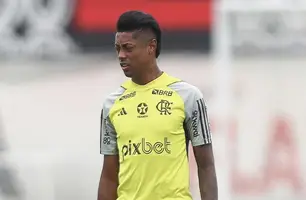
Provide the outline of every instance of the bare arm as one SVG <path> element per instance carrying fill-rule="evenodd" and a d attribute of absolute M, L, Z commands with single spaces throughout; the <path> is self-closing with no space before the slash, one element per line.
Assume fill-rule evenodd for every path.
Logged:
<path fill-rule="evenodd" d="M 212 146 L 211 144 L 208 144 L 204 145 L 196 146 L 193 148 L 195 157 L 197 164 L 198 170 L 199 184 L 201 196 L 201 200 L 218 200 L 218 190 L 216 174 L 215 170 L 214 157 L 213 153 Z"/>
<path fill-rule="evenodd" d="M 105 155 L 104 157 L 104 161 L 101 175 L 100 180 L 98 192 L 98 200 L 116 200 L 117 198 L 118 177 L 119 167 L 119 160 L 118 155 Z"/>

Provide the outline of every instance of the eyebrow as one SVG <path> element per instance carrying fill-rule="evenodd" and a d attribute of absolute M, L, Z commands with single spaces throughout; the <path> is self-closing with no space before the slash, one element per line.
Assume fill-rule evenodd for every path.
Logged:
<path fill-rule="evenodd" d="M 115 43 L 115 46 L 126 46 L 130 45 L 134 46 L 135 44 L 127 42 L 128 43 L 124 43 L 121 45 L 117 43 Z"/>

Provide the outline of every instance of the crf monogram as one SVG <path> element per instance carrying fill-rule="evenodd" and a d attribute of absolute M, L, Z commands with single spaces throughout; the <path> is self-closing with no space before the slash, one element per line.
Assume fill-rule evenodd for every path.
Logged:
<path fill-rule="evenodd" d="M 162 100 L 156 105 L 156 109 L 160 112 L 161 115 L 169 115 L 171 114 L 170 109 L 171 111 L 171 106 L 173 103 L 166 100 Z"/>
<path fill-rule="evenodd" d="M 122 146 L 122 151 L 121 149 L 123 160 L 125 156 L 132 155 L 149 154 L 153 153 L 153 152 L 157 154 L 161 154 L 164 152 L 168 154 L 171 154 L 171 149 L 170 151 L 169 147 L 171 144 L 169 140 L 168 142 L 168 138 L 165 137 L 163 142 L 158 142 L 160 141 L 153 143 L 149 142 L 144 138 L 142 138 L 141 142 L 137 143 L 134 143 L 130 140 L 128 144 Z"/>

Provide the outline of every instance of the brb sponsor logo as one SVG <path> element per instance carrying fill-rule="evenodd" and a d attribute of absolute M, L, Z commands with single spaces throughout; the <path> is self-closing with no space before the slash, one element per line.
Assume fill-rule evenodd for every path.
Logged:
<path fill-rule="evenodd" d="M 128 144 L 122 146 L 122 151 L 121 149 L 123 161 L 124 160 L 126 156 L 132 156 L 141 155 L 146 154 L 144 155 L 155 154 L 160 154 L 164 153 L 167 154 L 171 154 L 171 152 L 170 147 L 171 143 L 166 136 L 163 141 L 158 141 L 154 143 L 148 141 L 144 138 L 141 139 L 141 142 L 137 142 L 135 143 L 130 140 Z"/>
<path fill-rule="evenodd" d="M 173 92 L 171 91 L 161 90 L 157 89 L 153 89 L 152 92 L 153 95 L 159 95 L 168 96 L 172 96 Z"/>

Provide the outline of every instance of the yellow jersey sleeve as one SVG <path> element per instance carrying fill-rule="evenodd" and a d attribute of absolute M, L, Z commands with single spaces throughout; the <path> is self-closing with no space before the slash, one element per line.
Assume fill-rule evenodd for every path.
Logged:
<path fill-rule="evenodd" d="M 109 95 L 104 102 L 101 114 L 100 136 L 100 153 L 106 155 L 117 155 L 118 153 L 117 140 L 117 135 L 115 129 L 115 128 L 111 122 L 109 114 L 111 109 L 115 103 L 116 100 L 124 93 L 125 89 L 120 87 L 117 91 Z"/>
<path fill-rule="evenodd" d="M 197 146 L 207 144 L 211 144 L 212 140 L 209 120 L 207 112 L 207 107 L 203 98 L 203 95 L 200 90 L 196 87 L 192 85 L 185 82 L 178 82 L 168 86 L 175 91 L 180 95 L 184 102 L 185 118 L 184 123 L 184 127 L 186 136 L 191 142 L 193 146 Z"/>

